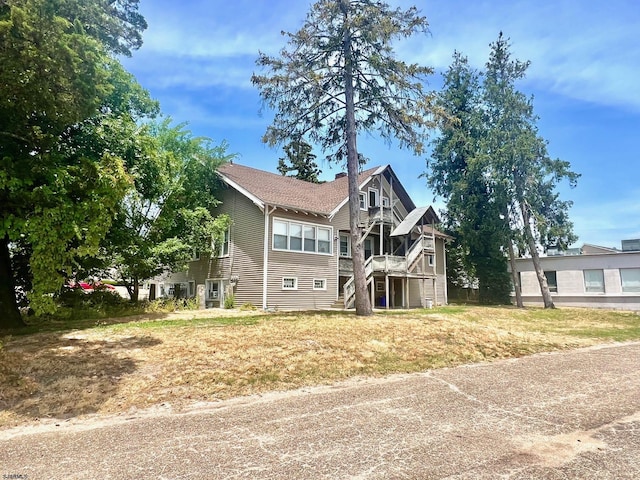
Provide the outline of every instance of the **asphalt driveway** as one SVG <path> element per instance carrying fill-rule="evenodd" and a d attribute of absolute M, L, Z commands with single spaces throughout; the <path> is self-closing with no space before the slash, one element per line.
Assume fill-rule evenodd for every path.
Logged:
<path fill-rule="evenodd" d="M 435 479 L 640 479 L 640 342 L 539 355 L 513 360 L 376 379 L 363 379 L 330 386 L 194 406 L 189 413 L 173 414 L 169 405 L 151 412 L 136 412 L 108 418 L 99 417 L 0 431 L 0 479 Z"/>

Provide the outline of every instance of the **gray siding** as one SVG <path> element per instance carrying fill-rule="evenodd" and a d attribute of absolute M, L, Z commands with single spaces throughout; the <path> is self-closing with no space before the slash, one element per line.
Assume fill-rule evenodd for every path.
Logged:
<path fill-rule="evenodd" d="M 233 275 L 238 276 L 239 280 L 233 290 L 236 306 L 240 306 L 246 303 L 250 303 L 258 307 L 262 307 L 262 286 L 263 256 L 262 241 L 264 234 L 264 219 L 262 211 L 247 198 L 233 189 L 228 188 L 222 193 L 222 203 L 215 209 L 214 214 L 227 214 L 231 217 L 230 240 L 230 251 L 228 256 L 220 258 L 215 258 L 204 257 L 199 260 L 191 262 L 186 272 L 176 272 L 164 281 L 167 283 L 195 281 L 196 285 L 205 284 L 207 279 L 223 279 L 227 280 Z"/>
<path fill-rule="evenodd" d="M 337 241 L 332 239 L 337 235 L 334 228 L 331 238 L 332 242 L 332 255 L 272 250 L 273 234 L 269 234 L 269 260 L 267 290 L 267 307 L 271 308 L 301 310 L 306 309 L 329 308 L 336 299 L 338 286 L 337 269 Z M 326 218 L 311 216 L 278 210 L 271 215 L 270 222 L 270 232 L 273 232 L 273 217 L 316 225 L 333 226 Z M 283 290 L 281 280 L 285 277 L 293 277 L 297 279 L 297 290 Z M 326 279 L 326 290 L 313 290 L 313 279 Z"/>

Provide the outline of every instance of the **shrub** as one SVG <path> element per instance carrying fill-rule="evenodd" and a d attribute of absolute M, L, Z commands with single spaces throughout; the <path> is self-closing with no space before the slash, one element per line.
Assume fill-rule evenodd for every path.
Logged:
<path fill-rule="evenodd" d="M 233 295 L 228 295 L 230 296 L 226 296 L 224 302 L 224 308 L 226 309 L 230 309 L 234 308 L 235 304 L 235 296 Z"/>

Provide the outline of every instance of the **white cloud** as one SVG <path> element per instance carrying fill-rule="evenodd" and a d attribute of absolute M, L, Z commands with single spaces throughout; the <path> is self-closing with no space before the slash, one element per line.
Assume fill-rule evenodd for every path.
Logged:
<path fill-rule="evenodd" d="M 634 3 L 623 0 L 609 0 L 605 3 L 586 2 L 575 0 L 524 0 L 508 3 L 497 0 L 480 2 L 433 0 L 425 11 L 431 24 L 432 38 L 413 38 L 402 47 L 402 55 L 410 61 L 433 66 L 439 71 L 445 70 L 451 62 L 453 50 L 459 50 L 468 57 L 471 64 L 481 69 L 488 59 L 490 43 L 496 39 L 500 30 L 511 39 L 513 58 L 532 61 L 527 74 L 527 81 L 539 89 L 544 89 L 573 98 L 606 105 L 624 106 L 640 110 L 640 91 L 637 87 L 637 79 L 640 75 L 640 43 L 636 40 L 640 28 L 640 11 Z"/>

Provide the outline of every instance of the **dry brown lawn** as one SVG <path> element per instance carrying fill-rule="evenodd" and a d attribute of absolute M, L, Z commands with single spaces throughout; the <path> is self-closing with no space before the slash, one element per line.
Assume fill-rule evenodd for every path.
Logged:
<path fill-rule="evenodd" d="M 97 326 L 67 331 L 0 338 L 0 429 L 48 419 L 61 419 L 96 413 L 113 414 L 166 404 L 177 411 L 194 404 L 275 390 L 286 390 L 311 385 L 326 384 L 357 376 L 378 376 L 396 372 L 413 372 L 453 365 L 526 355 L 531 353 L 584 346 L 606 341 L 640 339 L 640 318 L 637 314 L 583 310 L 558 310 L 553 312 L 531 309 L 520 311 L 511 308 L 445 307 L 440 309 L 381 313 L 365 318 L 342 312 L 317 312 L 264 314 L 221 311 L 183 314 L 158 320 L 106 321 Z"/>

